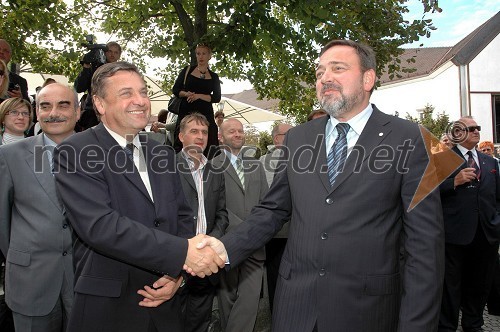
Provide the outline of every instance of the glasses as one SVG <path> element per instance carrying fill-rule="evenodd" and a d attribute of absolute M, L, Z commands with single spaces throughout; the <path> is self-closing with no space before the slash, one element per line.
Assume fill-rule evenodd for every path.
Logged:
<path fill-rule="evenodd" d="M 14 117 L 18 117 L 20 114 L 23 117 L 29 117 L 30 115 L 30 113 L 25 111 L 21 111 L 13 110 L 12 111 L 8 111 L 6 114 Z"/>
<path fill-rule="evenodd" d="M 460 129 L 461 131 L 472 132 L 474 132 L 476 129 L 479 133 L 481 130 L 481 126 L 467 126 L 469 127 L 461 128 Z"/>

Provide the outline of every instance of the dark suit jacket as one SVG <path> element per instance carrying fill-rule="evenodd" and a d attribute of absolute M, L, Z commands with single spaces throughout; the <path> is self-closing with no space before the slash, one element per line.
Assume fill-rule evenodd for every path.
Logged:
<path fill-rule="evenodd" d="M 316 323 L 319 331 L 369 332 L 428 332 L 437 330 L 444 271 L 444 240 L 442 214 L 439 196 L 436 190 L 409 212 L 408 208 L 429 160 L 417 125 L 383 113 L 375 108 L 347 161 L 343 173 L 338 176 L 332 188 L 328 178 L 324 134 L 328 117 L 324 117 L 290 129 L 285 140 L 288 152 L 283 171 L 277 173 L 268 194 L 238 229 L 225 235 L 222 240 L 228 252 L 231 265 L 237 264 L 274 235 L 291 215 L 289 237 L 281 263 L 273 313 L 273 331 L 311 331 Z M 405 255 L 405 261 L 400 261 L 400 249 Z"/>
<path fill-rule="evenodd" d="M 495 159 L 480 152 L 478 152 L 479 165 L 481 170 L 480 181 L 476 184 L 477 188 L 468 188 L 468 183 L 459 186 L 454 189 L 454 178 L 463 168 L 467 167 L 465 159 L 463 164 L 441 184 L 440 188 L 445 228 L 445 239 L 447 243 L 461 245 L 465 245 L 471 243 L 475 235 L 479 223 L 490 243 L 498 242 L 500 234 L 500 188 L 499 169 L 498 164 Z M 457 147 L 452 148 L 460 157 L 464 158 L 463 155 Z"/>
<path fill-rule="evenodd" d="M 57 186 L 76 234 L 74 249 L 75 271 L 75 300 L 69 323 L 68 331 L 113 331 L 128 332 L 147 331 L 149 324 L 153 321 L 158 330 L 181 331 L 179 300 L 175 298 L 153 309 L 139 307 L 138 303 L 142 298 L 137 294 L 137 290 L 151 284 L 162 275 L 177 277 L 181 271 L 186 257 L 188 244 L 185 238 L 194 236 L 192 212 L 185 200 L 179 176 L 175 170 L 175 155 L 172 149 L 151 141 L 142 143 L 154 199 L 153 203 L 133 163 L 104 127 L 100 124 L 96 127 L 74 135 L 61 144 L 55 152 L 55 166 Z"/>
<path fill-rule="evenodd" d="M 14 73 L 10 72 L 9 73 L 9 82 L 20 85 L 20 91 L 21 89 L 22 98 L 28 101 L 29 102 L 31 102 L 29 98 L 28 91 L 28 87 L 27 80 L 20 76 Z"/>
<path fill-rule="evenodd" d="M 206 165 L 203 172 L 203 178 L 204 204 L 207 226 L 207 234 L 214 237 L 219 238 L 224 234 L 229 222 L 226 207 L 225 183 L 223 174 L 214 170 L 210 160 Z M 193 224 L 196 230 L 196 220 L 198 213 L 198 196 L 196 186 L 187 161 L 181 153 L 177 153 L 177 168 L 179 172 L 184 193 L 186 199 L 194 213 L 194 220 Z"/>

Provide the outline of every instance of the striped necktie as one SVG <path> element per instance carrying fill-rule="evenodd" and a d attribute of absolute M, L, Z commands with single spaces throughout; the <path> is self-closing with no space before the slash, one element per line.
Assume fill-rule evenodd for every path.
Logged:
<path fill-rule="evenodd" d="M 337 138 L 329 152 L 327 159 L 328 167 L 328 172 L 330 183 L 333 187 L 336 178 L 340 172 L 342 172 L 347 156 L 347 134 L 351 126 L 347 123 L 338 123 L 336 127 L 338 134 Z"/>
<path fill-rule="evenodd" d="M 237 174 L 239 178 L 243 188 L 245 188 L 244 171 L 243 167 L 242 160 L 241 158 L 237 158 L 235 164 L 236 164 L 236 168 L 235 169 Z"/>

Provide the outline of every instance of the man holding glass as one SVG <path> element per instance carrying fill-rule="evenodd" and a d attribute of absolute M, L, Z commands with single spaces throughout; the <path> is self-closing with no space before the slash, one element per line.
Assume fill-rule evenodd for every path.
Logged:
<path fill-rule="evenodd" d="M 445 227 L 445 279 L 439 326 L 439 331 L 456 331 L 458 326 L 459 310 L 463 311 L 461 324 L 464 332 L 482 331 L 484 308 L 492 281 L 494 265 L 499 246 L 500 218 L 497 213 L 500 209 L 500 184 L 498 163 L 491 157 L 476 150 L 476 146 L 479 142 L 481 128 L 472 117 L 463 117 L 452 125 L 452 136 L 456 145 L 451 149 L 464 158 L 464 163 L 449 177 L 441 184 L 440 189 Z"/>

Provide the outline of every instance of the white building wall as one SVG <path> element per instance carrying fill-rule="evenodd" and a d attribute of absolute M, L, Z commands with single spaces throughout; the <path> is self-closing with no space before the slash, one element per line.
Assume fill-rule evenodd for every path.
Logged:
<path fill-rule="evenodd" d="M 428 77 L 411 80 L 383 86 L 374 91 L 371 100 L 382 111 L 386 113 L 393 114 L 397 111 L 400 118 L 405 118 L 407 113 L 414 117 L 418 116 L 417 110 L 422 109 L 428 104 L 435 106 L 435 114 L 444 112 L 449 115 L 451 121 L 460 117 L 459 76 L 457 67 L 449 62 Z"/>

